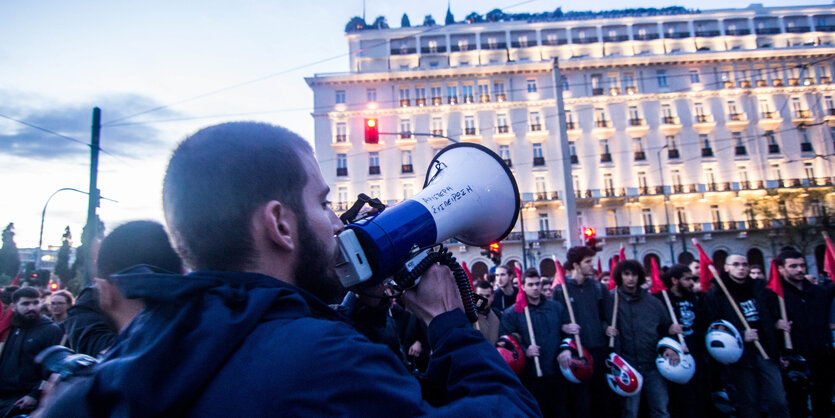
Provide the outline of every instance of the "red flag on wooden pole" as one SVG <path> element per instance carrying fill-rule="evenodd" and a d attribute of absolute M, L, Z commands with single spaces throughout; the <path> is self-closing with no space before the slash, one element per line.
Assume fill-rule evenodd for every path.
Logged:
<path fill-rule="evenodd" d="M 824 270 L 832 281 L 835 282 L 835 246 L 830 238 L 826 232 L 824 232 L 824 236 L 826 243 L 826 250 L 824 256 Z"/>
<path fill-rule="evenodd" d="M 626 260 L 625 249 L 625 247 L 621 246 L 620 249 L 618 257 L 618 262 Z"/>
<path fill-rule="evenodd" d="M 656 261 L 653 257 L 651 260 L 651 287 L 650 291 L 653 295 L 661 291 L 667 290 L 666 286 L 665 286 L 660 277 L 660 271 Z"/>
<path fill-rule="evenodd" d="M 599 256 L 597 259 L 597 272 L 598 278 L 602 273 L 602 266 L 601 261 Z"/>
<path fill-rule="evenodd" d="M 694 243 L 698 251 L 699 255 L 699 260 L 700 272 L 699 276 L 700 288 L 702 292 L 707 292 L 710 286 L 711 273 L 708 267 L 714 265 L 710 259 L 703 249 L 701 245 L 694 239 Z"/>
<path fill-rule="evenodd" d="M 522 272 L 516 264 L 514 264 L 514 272 L 518 280 L 519 286 L 521 289 L 522 285 Z"/>
<path fill-rule="evenodd" d="M 770 266 L 770 268 L 767 287 L 776 293 L 780 298 L 784 298 L 784 294 L 781 279 L 778 268 L 777 264 L 776 259 L 772 259 Z"/>
<path fill-rule="evenodd" d="M 551 289 L 555 289 L 556 286 L 565 284 L 565 269 L 558 260 L 555 263 L 555 270 L 556 270 L 553 282 L 551 285 Z"/>
<path fill-rule="evenodd" d="M 618 286 L 617 285 L 614 279 L 614 272 L 615 266 L 613 266 L 611 270 L 608 284 L 607 289 L 610 291 L 616 288 Z"/>
<path fill-rule="evenodd" d="M 515 313 L 523 313 L 528 305 L 528 301 L 527 300 L 526 295 L 522 288 L 522 281 L 520 277 L 520 288 L 517 292 L 514 308 Z"/>

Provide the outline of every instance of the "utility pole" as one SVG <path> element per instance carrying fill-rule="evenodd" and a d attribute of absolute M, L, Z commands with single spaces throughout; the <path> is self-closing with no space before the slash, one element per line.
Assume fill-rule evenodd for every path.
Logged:
<path fill-rule="evenodd" d="M 85 245 L 85 258 L 83 279 L 85 287 L 92 284 L 93 267 L 92 263 L 93 257 L 92 248 L 98 234 L 97 228 L 98 226 L 97 207 L 99 206 L 99 191 L 97 188 L 97 179 L 98 157 L 100 146 L 101 112 L 100 108 L 96 107 L 93 110 L 93 115 L 91 131 L 91 154 L 90 177 L 87 222 L 86 226 L 88 241 Z"/>
<path fill-rule="evenodd" d="M 563 178 L 561 196 L 564 206 L 567 230 L 565 238 L 567 248 L 580 244 L 579 235 L 579 227 L 577 223 L 577 212 L 575 192 L 573 186 L 572 164 L 570 160 L 570 150 L 568 141 L 562 85 L 562 78 L 558 62 L 558 58 L 554 58 L 553 69 L 558 123 L 560 134 L 559 141 L 562 159 L 562 170 Z"/>

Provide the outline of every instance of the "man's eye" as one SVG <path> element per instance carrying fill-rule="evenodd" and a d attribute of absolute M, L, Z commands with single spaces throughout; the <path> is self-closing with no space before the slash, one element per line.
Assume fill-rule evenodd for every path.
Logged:
<path fill-rule="evenodd" d="M 323 208 L 331 208 L 332 201 L 327 201 L 327 200 L 322 203 Z"/>

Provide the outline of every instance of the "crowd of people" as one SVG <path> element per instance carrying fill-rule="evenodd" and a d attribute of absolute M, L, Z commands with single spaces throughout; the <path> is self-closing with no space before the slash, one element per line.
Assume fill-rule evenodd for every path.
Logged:
<path fill-rule="evenodd" d="M 833 381 L 835 377 L 835 307 L 832 302 L 835 287 L 829 278 L 818 280 L 807 275 L 805 256 L 792 248 L 783 248 L 774 261 L 783 291 L 782 303 L 768 285 L 762 266 L 750 266 L 745 256 L 735 254 L 728 257 L 719 276 L 700 290 L 698 261 L 689 265 L 673 265 L 659 270 L 666 294 L 650 291 L 652 285 L 644 266 L 634 260 L 621 260 L 610 273 L 594 270 L 595 251 L 586 247 L 573 247 L 567 253 L 564 278 L 544 277 L 533 267 L 522 272 L 514 265 L 502 265 L 475 283 L 476 289 L 495 288 L 488 302 L 500 322 L 499 336 L 514 336 L 528 360 L 519 376 L 546 416 L 650 417 L 755 416 L 830 417 L 833 410 Z M 606 383 L 619 369 L 606 368 L 614 352 L 643 377 L 640 391 L 622 396 Z M 728 334 L 739 332 L 740 357 L 732 362 L 718 361 L 712 355 L 708 334 L 717 326 Z M 678 354 L 686 354 L 695 371 L 684 384 L 661 375 L 659 365 L 679 362 Z M 578 349 L 568 343 L 578 336 L 594 371 L 580 383 L 573 382 L 570 365 L 578 356 Z M 658 343 L 669 336 L 678 352 Z M 528 308 L 525 314 L 513 305 L 524 299 Z M 566 302 L 571 305 L 573 319 L 569 317 Z M 785 316 L 781 315 L 780 303 L 784 304 Z"/>
<path fill-rule="evenodd" d="M 345 291 L 337 280 L 337 236 L 345 227 L 328 206 L 328 190 L 307 142 L 284 128 L 258 123 L 229 123 L 203 129 L 181 143 L 170 160 L 162 189 L 166 226 L 150 221 L 131 221 L 106 234 L 95 258 L 96 283 L 75 297 L 64 290 L 50 294 L 31 287 L 5 289 L 0 295 L 4 308 L 0 317 L 0 417 L 28 413 L 38 417 L 87 416 L 330 416 L 474 415 L 571 417 L 702 416 L 830 416 L 833 384 L 833 286 L 827 279 L 816 285 L 806 278 L 805 256 L 787 248 L 776 257 L 783 293 L 782 303 L 742 255 L 729 256 L 720 277 L 699 289 L 693 266 L 675 265 L 661 269 L 664 292 L 656 293 L 643 266 L 634 260 L 620 260 L 609 273 L 594 270 L 595 251 L 584 246 L 568 249 L 563 272 L 551 277 L 505 264 L 473 283 L 478 318 L 472 323 L 464 312 L 465 303 L 449 268 L 435 264 L 425 271 L 416 287 L 397 292 L 382 285 Z M 58 343 L 96 359 L 95 365 L 78 364 L 60 377 L 45 375 L 34 359 L 43 349 Z M 711 332 L 737 338 L 739 357 L 730 362 L 721 355 L 734 347 L 710 344 Z"/>

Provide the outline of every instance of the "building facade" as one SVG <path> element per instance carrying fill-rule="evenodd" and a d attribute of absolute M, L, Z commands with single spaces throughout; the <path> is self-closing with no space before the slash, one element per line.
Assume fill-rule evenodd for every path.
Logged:
<path fill-rule="evenodd" d="M 792 239 L 790 226 L 812 226 L 809 251 L 820 251 L 821 238 L 813 226 L 828 222 L 827 207 L 832 198 L 833 168 L 830 158 L 835 152 L 835 84 L 831 83 L 835 60 L 835 5 L 767 7 L 755 4 L 746 8 L 703 11 L 676 10 L 656 13 L 624 11 L 523 21 L 504 21 L 348 31 L 351 72 L 310 76 L 307 81 L 314 94 L 315 149 L 338 212 L 347 208 L 361 191 L 392 205 L 419 192 L 431 157 L 452 140 L 482 144 L 499 154 L 513 169 L 524 202 L 517 228 L 503 241 L 503 258 L 552 273 L 554 259 L 563 260 L 568 245 L 578 245 L 567 232 L 568 216 L 575 216 L 578 227 L 593 227 L 604 246 L 600 254 L 604 267 L 623 245 L 628 255 L 645 262 L 654 257 L 666 266 L 696 252 L 690 240 L 696 237 L 720 265 L 728 253 L 744 253 L 761 264 Z M 480 274 L 492 263 L 479 250 L 452 242 L 449 247 Z M 778 210 L 776 216 L 754 208 L 783 195 L 805 200 L 797 211 Z M 376 119 L 380 134 L 378 143 L 364 142 L 365 120 Z M 560 129 L 557 94 L 561 93 L 566 129 Z M 570 165 L 571 178 L 565 177 L 564 165 Z M 808 257 L 814 271 L 817 257 Z M 576 214 L 564 209 L 576 205 Z"/>

